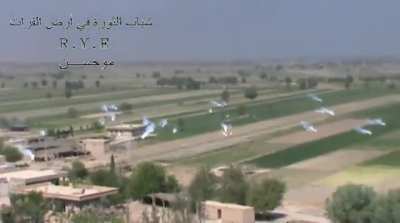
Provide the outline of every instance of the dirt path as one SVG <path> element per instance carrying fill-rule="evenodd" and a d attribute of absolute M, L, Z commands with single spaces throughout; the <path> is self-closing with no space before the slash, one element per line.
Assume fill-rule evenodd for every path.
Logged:
<path fill-rule="evenodd" d="M 237 144 L 242 142 L 251 141 L 254 137 L 293 127 L 298 125 L 299 121 L 303 120 L 314 121 L 323 121 L 330 117 L 315 114 L 315 112 L 311 111 L 276 119 L 263 121 L 234 128 L 233 136 L 229 137 L 224 137 L 219 131 L 167 142 L 158 143 L 153 145 L 148 145 L 132 150 L 122 158 L 121 157 L 120 162 L 129 162 L 129 164 L 136 164 L 142 161 L 159 160 L 169 160 L 192 156 Z M 399 102 L 400 98 L 396 95 L 391 95 L 382 97 L 344 104 L 332 107 L 336 111 L 338 115 L 344 115 L 349 113 L 374 107 L 382 106 L 390 103 Z"/>
<path fill-rule="evenodd" d="M 315 127 L 318 129 L 318 133 L 312 133 L 304 131 L 297 132 L 272 139 L 270 143 L 285 144 L 300 144 L 316 140 L 334 135 L 350 130 L 355 127 L 360 126 L 366 123 L 366 120 L 345 119 L 335 122 L 321 125 L 321 126 L 316 125 Z"/>

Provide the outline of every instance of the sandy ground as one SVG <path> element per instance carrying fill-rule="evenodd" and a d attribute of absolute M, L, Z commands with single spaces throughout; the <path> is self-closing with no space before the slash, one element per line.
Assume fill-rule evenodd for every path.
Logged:
<path fill-rule="evenodd" d="M 271 140 L 271 143 L 278 143 L 295 144 L 299 144 L 308 142 L 316 140 L 334 135 L 350 130 L 355 127 L 365 124 L 366 120 L 345 119 L 336 122 L 320 125 L 322 126 L 314 126 L 318 129 L 318 133 L 313 133 L 304 131 L 286 135 L 281 137 L 275 138 Z"/>
<path fill-rule="evenodd" d="M 384 154 L 384 151 L 370 150 L 367 152 L 363 150 L 343 150 L 334 152 L 315 158 L 289 166 L 283 169 L 300 171 L 302 173 L 306 172 L 313 176 L 309 182 L 299 187 L 291 186 L 285 196 L 284 203 L 287 205 L 296 206 L 300 209 L 309 209 L 308 212 L 312 209 L 318 213 L 318 209 L 321 215 L 322 214 L 326 199 L 330 197 L 335 190 L 337 186 L 347 183 L 347 179 L 352 179 L 348 176 L 340 176 L 335 175 L 342 170 Z M 330 176 L 336 176 L 333 178 Z"/>
<path fill-rule="evenodd" d="M 400 169 L 386 166 L 355 166 L 357 167 L 352 167 L 340 172 L 333 175 L 329 176 L 314 183 L 314 185 L 336 188 L 336 187 L 350 183 L 357 184 L 363 184 L 371 186 L 375 188 L 376 190 L 384 192 L 388 190 L 398 188 L 399 184 L 397 179 L 399 179 L 400 175 Z"/>
<path fill-rule="evenodd" d="M 248 141 L 257 136 L 272 133 L 278 130 L 281 130 L 296 126 L 297 126 L 300 120 L 317 121 L 323 121 L 330 117 L 315 114 L 315 112 L 311 111 L 276 119 L 263 121 L 239 127 L 233 129 L 233 136 L 229 137 L 225 137 L 219 132 L 213 132 L 187 138 L 150 145 L 146 145 L 134 150 L 131 150 L 120 162 L 127 162 L 133 165 L 143 161 L 158 160 L 165 160 L 178 159 L 192 156 Z M 389 103 L 399 102 L 400 98 L 396 95 L 392 95 L 371 99 L 334 106 L 333 108 L 337 113 L 338 115 L 342 115 L 369 108 L 385 105 Z"/>

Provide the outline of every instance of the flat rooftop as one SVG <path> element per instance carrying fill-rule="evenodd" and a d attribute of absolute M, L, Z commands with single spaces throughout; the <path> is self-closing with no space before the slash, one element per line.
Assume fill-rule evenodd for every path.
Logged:
<path fill-rule="evenodd" d="M 145 127 L 144 126 L 143 124 L 119 124 L 121 125 L 110 126 L 106 128 L 106 130 L 113 131 L 126 131 L 135 130 L 141 128 Z"/>
<path fill-rule="evenodd" d="M 57 172 L 53 170 L 18 170 L 20 171 L 15 171 L 11 172 L 3 173 L 0 174 L 0 179 L 3 178 L 7 179 L 8 182 L 12 179 L 23 180 L 27 184 L 37 183 L 54 180 L 59 178 L 65 176 L 65 173 L 61 172 Z"/>
<path fill-rule="evenodd" d="M 217 207 L 224 208 L 228 208 L 244 210 L 253 210 L 254 208 L 250 206 L 246 206 L 230 203 L 223 203 L 215 201 L 206 201 L 202 203 L 205 205 Z"/>
<path fill-rule="evenodd" d="M 89 185 L 67 186 L 54 185 L 49 183 L 48 184 L 34 185 L 19 190 L 20 193 L 28 193 L 33 191 L 37 192 L 42 193 L 43 197 L 51 199 L 58 199 L 62 200 L 79 202 L 92 200 L 101 198 L 110 195 L 118 193 L 118 188 Z"/>

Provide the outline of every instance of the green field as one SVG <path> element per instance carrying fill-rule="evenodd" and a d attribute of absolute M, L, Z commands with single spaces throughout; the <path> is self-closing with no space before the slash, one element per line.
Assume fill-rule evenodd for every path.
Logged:
<path fill-rule="evenodd" d="M 273 145 L 266 143 L 260 138 L 250 142 L 247 142 L 232 146 L 224 148 L 214 151 L 203 154 L 187 159 L 177 161 L 176 164 L 181 165 L 199 166 L 203 166 L 214 167 L 220 165 L 228 165 L 249 158 L 254 157 L 260 154 L 264 154 L 267 152 L 273 152 L 278 150 L 282 148 L 282 145 Z"/>
<path fill-rule="evenodd" d="M 374 166 L 378 165 L 381 166 L 385 166 L 400 167 L 400 151 L 394 151 L 389 153 L 375 159 L 370 160 L 362 164 L 364 166 Z"/>
<path fill-rule="evenodd" d="M 187 137 L 221 129 L 220 124 L 226 115 L 229 115 L 231 121 L 234 127 L 247 124 L 270 119 L 282 117 L 315 109 L 321 105 L 307 98 L 304 93 L 300 93 L 296 96 L 289 97 L 278 101 L 268 101 L 251 104 L 247 104 L 247 111 L 249 115 L 241 116 L 236 112 L 236 107 L 228 107 L 227 109 L 211 114 L 203 114 L 191 116 L 183 119 L 184 125 L 183 131 L 178 134 L 174 135 L 171 134 L 170 129 L 163 129 L 158 131 L 158 137 L 154 140 L 161 141 Z M 325 93 L 321 95 L 324 100 L 324 106 L 330 106 L 348 102 L 372 98 L 390 94 L 398 93 L 398 91 L 389 90 L 382 88 L 377 88 L 372 91 L 371 89 L 362 89 L 358 89 L 338 91 Z M 172 118 L 171 121 L 172 126 L 177 125 L 177 120 Z"/>
<path fill-rule="evenodd" d="M 183 91 L 178 99 L 158 100 L 151 100 L 133 103 L 133 111 L 118 116 L 119 119 L 126 120 L 131 120 L 134 115 L 139 119 L 143 114 L 136 113 L 136 109 L 158 109 L 159 106 L 166 105 L 176 106 L 176 108 L 194 108 L 200 106 L 198 105 L 208 107 L 209 99 L 220 97 L 220 93 L 210 92 L 205 91 L 201 94 L 192 96 L 190 95 L 200 93 L 195 91 L 187 92 Z M 46 128 L 63 127 L 82 123 L 86 124 L 98 120 L 96 119 L 78 118 L 72 119 L 67 117 L 66 110 L 61 113 L 57 113 L 52 115 L 48 115 L 30 118 L 28 120 L 29 125 L 36 128 Z M 74 106 L 79 110 L 80 116 L 93 113 L 100 112 L 100 106 L 96 106 L 95 109 L 88 109 L 86 104 L 82 106 Z M 260 95 L 277 94 L 286 92 L 286 90 L 278 89 L 270 89 L 266 88 L 260 90 Z M 242 97 L 242 92 L 238 90 L 231 90 L 231 98 L 238 98 Z M 202 113 L 206 110 L 196 110 L 189 112 L 183 112 L 179 115 L 192 115 L 198 113 Z M 169 116 L 169 118 L 174 118 L 174 116 Z M 125 102 L 129 102 L 128 98 Z"/>
<path fill-rule="evenodd" d="M 315 141 L 291 147 L 285 150 L 261 157 L 248 162 L 250 164 L 265 168 L 279 168 L 319 156 L 331 152 L 348 147 L 352 145 L 366 145 L 373 140 L 387 133 L 400 129 L 400 121 L 398 118 L 398 112 L 400 108 L 400 104 L 387 106 L 371 110 L 367 112 L 361 112 L 357 114 L 357 116 L 370 117 L 382 117 L 385 121 L 389 123 L 387 127 L 368 127 L 374 134 L 371 136 L 367 136 L 359 134 L 353 131 L 351 131 L 340 134 Z M 364 115 L 368 114 L 368 116 Z"/>

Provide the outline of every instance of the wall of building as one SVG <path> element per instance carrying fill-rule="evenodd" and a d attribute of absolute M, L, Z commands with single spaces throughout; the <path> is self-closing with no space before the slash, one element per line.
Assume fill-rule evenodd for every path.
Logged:
<path fill-rule="evenodd" d="M 97 159 L 102 160 L 108 157 L 106 153 L 109 150 L 107 141 L 104 139 L 86 139 L 82 141 L 84 149 L 89 152 L 90 152 L 93 157 Z"/>
<path fill-rule="evenodd" d="M 221 223 L 254 223 L 255 221 L 255 213 L 253 208 L 242 206 L 237 206 L 229 204 L 217 203 L 209 203 L 205 202 L 204 204 L 203 202 L 203 215 L 206 220 L 220 220 Z"/>

